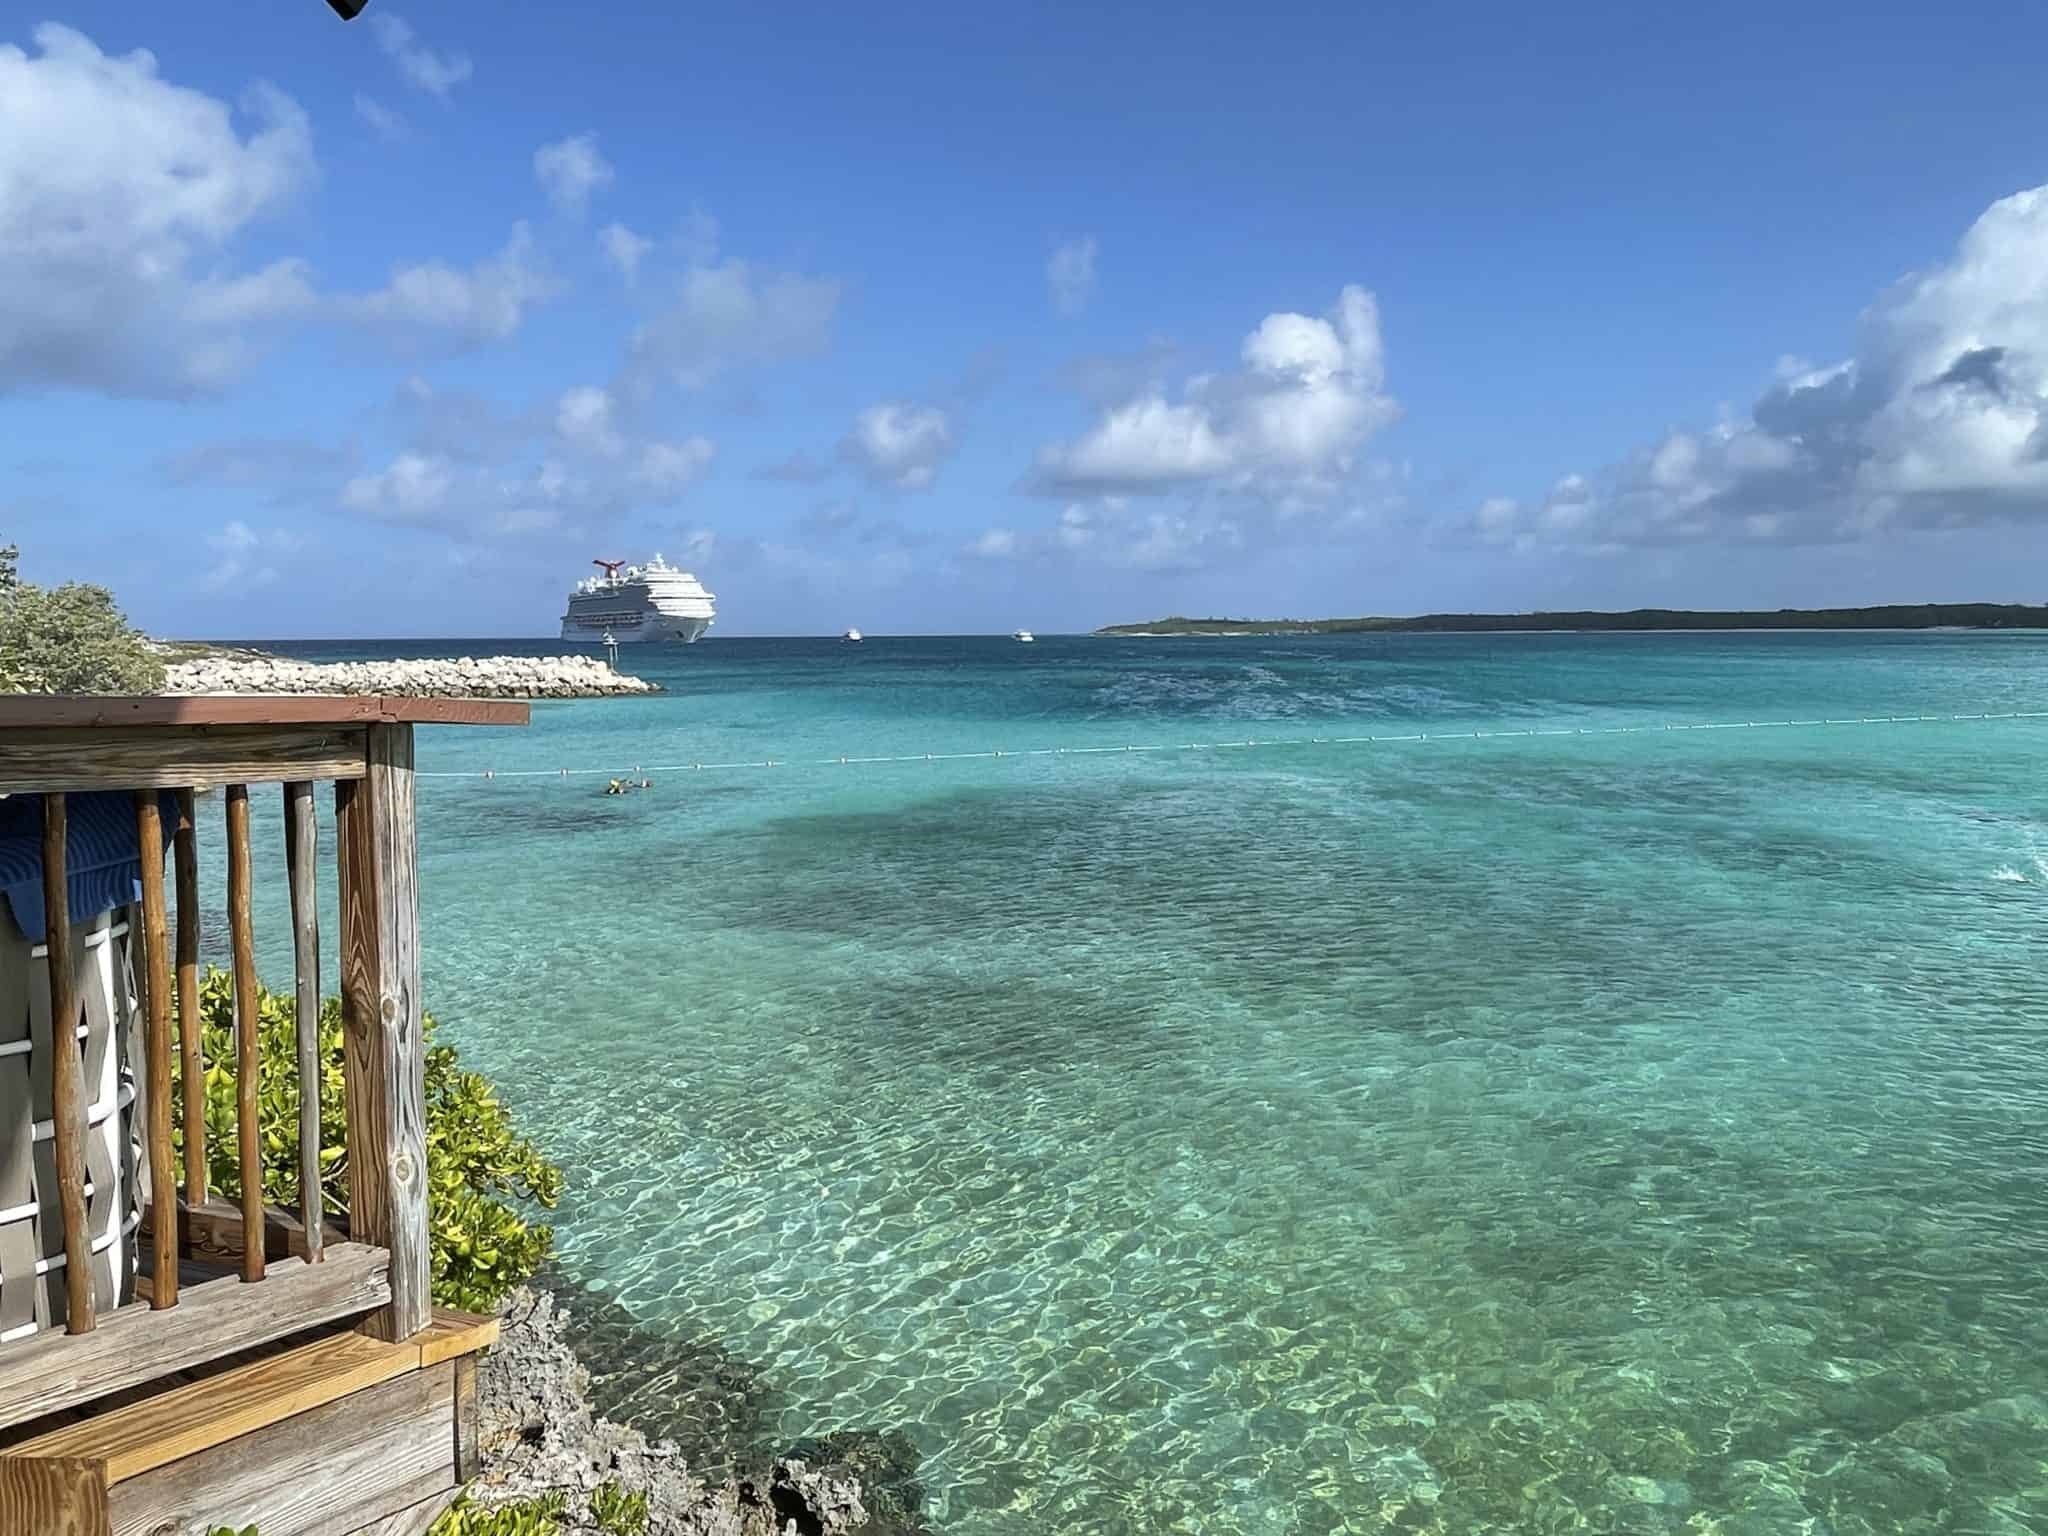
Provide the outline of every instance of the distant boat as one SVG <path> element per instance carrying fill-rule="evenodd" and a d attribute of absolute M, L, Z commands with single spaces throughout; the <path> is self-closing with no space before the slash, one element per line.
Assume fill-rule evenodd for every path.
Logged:
<path fill-rule="evenodd" d="M 846 643 L 860 643 L 864 638 L 859 628 L 848 628 L 841 636 L 842 641 Z"/>
<path fill-rule="evenodd" d="M 1019 643 L 1035 643 L 1035 636 L 1027 629 L 1020 629 L 1013 632 L 1012 639 Z"/>
<path fill-rule="evenodd" d="M 715 621 L 714 599 L 693 574 L 669 566 L 658 553 L 652 560 L 638 566 L 621 561 L 594 560 L 604 573 L 578 582 L 569 594 L 559 637 L 566 642 L 612 646 L 619 643 L 676 641 L 693 644 Z"/>

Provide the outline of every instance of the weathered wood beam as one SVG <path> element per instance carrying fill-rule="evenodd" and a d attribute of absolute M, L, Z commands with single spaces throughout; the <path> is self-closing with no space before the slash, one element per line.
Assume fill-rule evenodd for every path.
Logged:
<path fill-rule="evenodd" d="M 91 1335 L 38 1334 L 0 1348 L 0 1428 L 79 1406 L 131 1387 L 297 1333 L 364 1314 L 389 1303 L 388 1258 L 382 1249 L 347 1242 L 328 1246 L 324 1262 L 314 1267 L 294 1258 L 274 1265 L 263 1285 L 252 1287 L 228 1280 L 186 1288 L 175 1311 L 159 1312 L 140 1302 L 107 1313 Z"/>
<path fill-rule="evenodd" d="M 364 1325 L 378 1337 L 403 1340 L 426 1324 L 430 1310 L 423 1039 L 419 987 L 419 944 L 412 730 L 408 724 L 369 727 L 366 778 L 336 785 L 341 901 L 342 994 L 346 1037 L 350 1230 L 356 1238 L 391 1250 L 392 1307 Z"/>
<path fill-rule="evenodd" d="M 405 695 L 223 695 L 102 697 L 98 696 L 25 695 L 0 697 L 0 733 L 70 727 L 137 729 L 158 726 L 283 725 L 364 725 L 376 723 L 414 723 L 526 725 L 530 718 L 530 705 L 524 700 L 425 697 Z"/>
<path fill-rule="evenodd" d="M 152 1536 L 161 1530 L 205 1532 L 220 1524 L 236 1530 L 251 1522 L 269 1536 L 345 1536 L 454 1487 L 452 1365 L 404 1375 L 114 1486 L 109 1502 L 115 1536 Z"/>
<path fill-rule="evenodd" d="M 285 784 L 286 850 L 294 938 L 297 1063 L 300 1097 L 299 1124 L 299 1172 L 301 1215 L 309 1259 L 317 1263 L 321 1251 L 323 1206 L 320 1162 L 322 1065 L 319 1058 L 320 962 L 317 905 L 317 832 L 312 783 L 299 781 Z"/>
<path fill-rule="evenodd" d="M 236 783 L 360 777 L 363 772 L 363 728 L 347 726 L 139 726 L 122 730 L 86 728 L 0 730 L 0 792 L 224 787 Z"/>
<path fill-rule="evenodd" d="M 86 1183 L 86 1117 L 82 1058 L 75 1035 L 79 1014 L 71 945 L 67 867 L 67 803 L 63 793 L 43 797 L 43 874 L 48 982 L 50 992 L 54 1154 L 64 1247 L 68 1334 L 90 1334 L 95 1325 Z"/>
<path fill-rule="evenodd" d="M 454 1357 L 454 1461 L 456 1482 L 465 1484 L 475 1479 L 480 1469 L 480 1426 L 477 1390 L 477 1355 L 470 1353 Z"/>
<path fill-rule="evenodd" d="M 250 1230 L 260 1230 L 263 1219 L 262 1162 L 259 1121 L 260 1056 L 258 986 L 255 968 L 251 903 L 251 862 L 248 795 L 246 785 L 227 786 L 228 896 L 236 1028 L 238 1144 L 239 1179 L 244 1220 Z M 245 1245 L 241 1278 L 251 1283 L 264 1277 L 264 1255 L 259 1244 Z"/>
<path fill-rule="evenodd" d="M 108 1484 L 119 1484 L 402 1375 L 456 1361 L 457 1446 L 450 1455 L 461 1463 L 461 1365 L 497 1340 L 496 1320 L 437 1310 L 433 1324 L 413 1340 L 390 1344 L 355 1332 L 328 1331 L 269 1350 L 253 1351 L 245 1361 L 203 1374 L 193 1381 L 128 1395 L 130 1400 L 71 1418 L 69 1423 L 0 1449 L 0 1457 L 90 1459 L 103 1463 Z M 472 1392 L 471 1431 L 476 1427 Z"/>
<path fill-rule="evenodd" d="M 200 927 L 194 792 L 188 787 L 177 790 L 177 822 L 174 837 L 174 853 L 177 905 L 176 964 L 185 1161 L 184 1199 L 203 1204 L 209 1195 L 205 1116 L 204 1058 L 198 994 L 198 962 Z"/>
<path fill-rule="evenodd" d="M 23 1459 L 0 1460 L 0 1531 L 37 1536 L 105 1536 L 109 1528 L 108 1491 L 100 1463 L 90 1459 Z"/>
<path fill-rule="evenodd" d="M 145 1121 L 152 1199 L 173 1200 L 177 1174 L 172 1143 L 171 1059 L 173 1048 L 170 1019 L 171 970 L 168 947 L 161 813 L 156 791 L 139 791 L 135 800 L 142 890 L 144 1001 L 148 1016 L 143 1068 L 145 1079 Z M 175 1228 L 168 1225 L 154 1237 L 151 1305 L 160 1310 L 176 1306 L 178 1290 L 178 1257 Z"/>
<path fill-rule="evenodd" d="M 244 1247 L 244 1220 L 240 1205 L 215 1197 L 196 1206 L 180 1202 L 177 1209 L 178 1245 L 181 1256 L 189 1262 L 225 1269 L 240 1269 Z M 267 1260 L 306 1256 L 308 1249 L 304 1229 L 296 1212 L 266 1205 L 264 1225 L 264 1252 Z M 349 1233 L 331 1218 L 323 1223 L 322 1246 L 348 1241 Z M 156 1229 L 154 1203 L 144 1213 L 140 1233 L 152 1240 Z"/>

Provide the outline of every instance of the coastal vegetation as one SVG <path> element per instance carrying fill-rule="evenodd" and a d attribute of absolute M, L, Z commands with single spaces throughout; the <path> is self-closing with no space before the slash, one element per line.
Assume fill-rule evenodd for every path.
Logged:
<path fill-rule="evenodd" d="M 1440 613 L 1406 617 L 1372 616 L 1310 620 L 1167 617 L 1149 622 L 1108 626 L 1094 631 L 1099 637 L 1142 636 L 1545 631 L 1674 631 L 1767 629 L 1822 630 L 1969 628 L 2048 628 L 2048 606 L 1984 603 L 1951 603 L 1815 609 L 1566 611 L 1506 614 Z"/>
<path fill-rule="evenodd" d="M 144 634 L 130 626 L 107 588 L 87 583 L 68 583 L 47 589 L 19 579 L 18 546 L 0 546 L 0 693 L 152 693 L 163 686 L 164 665 Z"/>
<path fill-rule="evenodd" d="M 428 1014 L 425 1080 L 433 1295 L 436 1302 L 470 1311 L 493 1311 L 506 1294 L 533 1275 L 551 1252 L 552 1232 L 522 1216 L 514 1201 L 553 1208 L 562 1192 L 562 1174 L 516 1129 L 509 1112 L 485 1077 L 461 1069 L 455 1049 L 433 1041 L 436 1024 Z M 266 1203 L 295 1209 L 298 1203 L 297 1128 L 301 1097 L 297 1061 L 296 1000 L 263 987 L 258 994 L 259 1121 Z M 229 973 L 210 968 L 200 984 L 207 1156 L 212 1187 L 231 1199 L 240 1194 L 236 1099 L 233 988 Z M 337 1216 L 347 1210 L 347 1151 L 337 1140 L 346 1122 L 342 1016 L 338 997 L 322 1004 L 319 1030 L 323 1205 Z"/>

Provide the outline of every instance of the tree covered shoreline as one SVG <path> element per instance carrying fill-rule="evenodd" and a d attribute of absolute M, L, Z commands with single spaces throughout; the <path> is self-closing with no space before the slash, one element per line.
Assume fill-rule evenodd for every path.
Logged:
<path fill-rule="evenodd" d="M 1107 626 L 1092 632 L 1104 637 L 1460 632 L 1819 630 L 1975 628 L 2048 628 L 2048 606 L 1986 603 L 1938 603 L 1842 608 L 1754 610 L 1685 610 L 1646 608 L 1623 611 L 1541 611 L 1515 614 L 1441 613 L 1404 617 L 1378 616 L 1309 620 L 1169 617 L 1148 622 Z"/>

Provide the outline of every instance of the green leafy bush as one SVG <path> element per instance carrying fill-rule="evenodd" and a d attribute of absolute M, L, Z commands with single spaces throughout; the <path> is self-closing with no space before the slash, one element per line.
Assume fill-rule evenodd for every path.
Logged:
<path fill-rule="evenodd" d="M 428 1536 L 563 1536 L 567 1502 L 562 1494 L 552 1493 L 490 1509 L 470 1507 L 465 1496 L 431 1526 Z M 589 1516 L 602 1536 L 645 1536 L 649 1518 L 649 1499 L 646 1493 L 625 1494 L 616 1483 L 603 1483 L 592 1493 L 588 1506 Z M 238 1536 L 229 1528 L 218 1528 L 210 1536 Z M 258 1536 L 257 1528 L 251 1525 L 238 1535 Z"/>
<path fill-rule="evenodd" d="M 75 582 L 47 589 L 19 580 L 15 546 L 0 547 L 0 693 L 154 693 L 164 685 L 164 666 L 144 635 L 130 626 L 106 588 Z"/>
<path fill-rule="evenodd" d="M 427 1016 L 425 1078 L 432 1289 L 436 1302 L 472 1311 L 493 1311 L 505 1294 L 532 1275 L 551 1251 L 551 1229 L 530 1223 L 508 1202 L 519 1199 L 552 1208 L 561 1194 L 562 1176 L 516 1129 L 505 1106 L 483 1076 L 461 1070 L 453 1047 L 433 1044 L 434 1020 Z M 297 1063 L 296 1000 L 293 996 L 258 988 L 258 1116 L 266 1204 L 298 1209 L 298 1126 L 301 1092 Z M 232 979 L 228 973 L 211 967 L 202 979 L 199 995 L 205 1062 L 206 1141 L 211 1183 L 225 1198 L 237 1199 L 240 1191 Z M 346 1213 L 345 1084 L 340 1000 L 328 997 L 322 1004 L 319 1029 L 322 1199 L 327 1214 Z"/>
<path fill-rule="evenodd" d="M 561 1494 L 550 1494 L 485 1511 L 471 1507 L 461 1500 L 438 1520 L 430 1530 L 429 1536 L 559 1536 L 563 1529 L 560 1522 L 566 1506 Z"/>
<path fill-rule="evenodd" d="M 645 1536 L 650 1516 L 650 1498 L 645 1491 L 627 1493 L 615 1482 L 606 1482 L 593 1491 L 590 1501 L 590 1515 L 600 1531 L 607 1536 Z"/>

